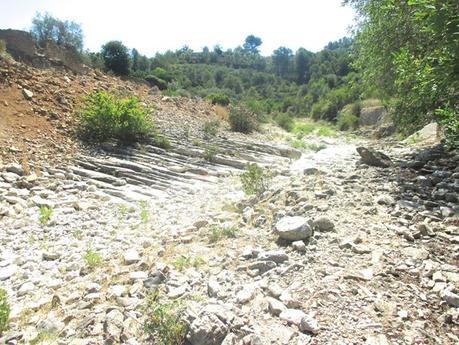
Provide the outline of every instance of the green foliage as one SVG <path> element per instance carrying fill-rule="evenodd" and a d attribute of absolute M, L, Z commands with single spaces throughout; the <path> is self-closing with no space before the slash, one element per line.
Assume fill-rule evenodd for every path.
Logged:
<path fill-rule="evenodd" d="M 438 118 L 439 123 L 444 126 L 446 148 L 449 149 L 459 148 L 459 107 L 457 106 L 454 108 L 447 105 L 443 108 L 437 109 L 436 114 Z"/>
<path fill-rule="evenodd" d="M 218 104 L 224 106 L 225 106 L 229 105 L 230 101 L 230 99 L 226 94 L 219 92 L 215 93 L 213 93 L 208 95 L 206 98 L 211 101 L 212 104 Z"/>
<path fill-rule="evenodd" d="M 292 148 L 308 150 L 312 151 L 317 152 L 326 148 L 327 146 L 324 144 L 319 144 L 311 142 L 306 141 L 302 139 L 295 139 L 291 141 Z"/>
<path fill-rule="evenodd" d="M 53 209 L 51 207 L 45 206 L 40 206 L 39 209 L 39 220 L 40 224 L 44 225 L 45 224 L 50 220 L 53 213 Z"/>
<path fill-rule="evenodd" d="M 59 45 L 67 47 L 71 47 L 75 49 L 79 52 L 81 52 L 83 48 L 83 33 L 80 25 L 72 21 L 63 21 L 53 17 L 47 13 L 43 14 L 37 13 L 32 20 L 31 34 L 40 46 L 44 47 L 49 40 Z"/>
<path fill-rule="evenodd" d="M 107 70 L 111 71 L 117 75 L 125 76 L 129 74 L 130 62 L 129 50 L 122 42 L 118 41 L 111 41 L 102 46 L 101 55 L 103 59 L 105 66 Z"/>
<path fill-rule="evenodd" d="M 256 119 L 254 115 L 245 109 L 240 107 L 234 107 L 234 106 L 230 108 L 229 119 L 230 126 L 232 131 L 244 133 L 250 133 L 258 128 L 258 124 Z"/>
<path fill-rule="evenodd" d="M 338 113 L 337 120 L 337 128 L 342 131 L 353 130 L 357 128 L 358 126 L 359 119 L 361 108 L 360 102 L 356 102 L 346 106 Z"/>
<path fill-rule="evenodd" d="M 173 77 L 171 73 L 165 69 L 161 67 L 156 67 L 152 72 L 153 75 L 162 80 L 168 83 L 172 81 Z"/>
<path fill-rule="evenodd" d="M 145 327 L 144 328 L 146 333 L 154 344 L 163 345 L 181 345 L 185 342 L 186 326 L 180 316 L 184 313 L 184 305 L 178 301 L 168 302 L 160 302 L 160 295 L 158 291 L 154 291 L 146 296 L 146 305 L 145 309 L 146 317 Z"/>
<path fill-rule="evenodd" d="M 329 124 L 325 122 L 321 121 L 322 122 L 315 122 L 312 121 L 308 122 L 297 122 L 294 127 L 292 131 L 298 138 L 302 138 L 304 136 L 311 135 L 311 134 L 319 136 L 333 137 L 337 136 L 335 129 Z"/>
<path fill-rule="evenodd" d="M 218 132 L 220 125 L 220 121 L 216 119 L 214 120 L 209 120 L 204 123 L 203 128 L 204 133 L 207 138 L 211 137 L 215 137 L 218 133 Z"/>
<path fill-rule="evenodd" d="M 80 131 L 83 136 L 91 140 L 102 142 L 109 139 L 116 139 L 124 143 L 131 143 L 136 141 L 145 140 L 152 137 L 154 133 L 153 127 L 147 117 L 148 109 L 141 105 L 136 97 L 121 98 L 109 93 L 102 91 L 94 92 L 84 98 L 82 107 L 78 114 L 80 121 Z"/>
<path fill-rule="evenodd" d="M 259 52 L 258 47 L 261 46 L 262 42 L 261 38 L 257 37 L 253 35 L 248 35 L 250 36 L 247 36 L 243 45 L 244 50 L 252 54 L 258 54 Z"/>
<path fill-rule="evenodd" d="M 166 81 L 160 78 L 155 75 L 149 75 L 145 77 L 145 81 L 146 81 L 152 86 L 157 86 L 160 90 L 164 90 L 167 89 L 168 85 Z"/>
<path fill-rule="evenodd" d="M 209 162 L 214 162 L 217 154 L 218 153 L 218 149 L 217 146 L 213 145 L 208 145 L 210 146 L 206 146 L 204 150 L 204 158 Z"/>
<path fill-rule="evenodd" d="M 350 0 L 346 2 L 354 6 L 361 18 L 357 41 L 358 51 L 356 64 L 363 73 L 363 80 L 368 88 L 376 89 L 386 100 L 393 99 L 393 113 L 396 123 L 406 132 L 412 132 L 433 119 L 449 122 L 455 117 L 434 116 L 438 109 L 457 109 L 459 100 L 458 93 L 459 84 L 457 59 L 459 43 L 458 29 L 459 23 L 459 8 L 456 0 L 411 0 L 398 3 L 391 0 Z"/>
<path fill-rule="evenodd" d="M 2 289 L 0 289 L 0 335 L 7 329 L 10 312 L 10 307 L 8 303 L 6 291 Z"/>
<path fill-rule="evenodd" d="M 191 258 L 190 256 L 182 255 L 175 259 L 172 263 L 172 264 L 177 270 L 182 271 L 185 269 L 192 267 L 197 268 L 203 265 L 206 262 L 200 257 Z"/>
<path fill-rule="evenodd" d="M 243 191 L 247 194 L 250 195 L 254 194 L 259 195 L 266 191 L 268 187 L 271 177 L 267 172 L 265 172 L 263 168 L 259 166 L 255 163 L 248 163 L 246 167 L 246 172 L 242 173 L 240 176 Z"/>
<path fill-rule="evenodd" d="M 165 137 L 161 135 L 157 134 L 151 139 L 152 141 L 152 145 L 163 149 L 167 150 L 171 148 L 171 144 L 169 140 Z"/>
<path fill-rule="evenodd" d="M 88 267 L 91 269 L 93 269 L 103 264 L 103 260 L 100 254 L 96 251 L 89 247 L 86 251 L 85 256 L 84 254 L 83 259 Z"/>
<path fill-rule="evenodd" d="M 234 226 L 222 226 L 214 225 L 210 227 L 210 231 L 208 235 L 210 243 L 214 243 L 219 241 L 225 238 L 235 238 L 238 231 L 238 229 Z"/>
<path fill-rule="evenodd" d="M 280 127 L 289 132 L 293 130 L 294 126 L 294 121 L 290 115 L 286 113 L 279 113 L 274 118 L 276 122 Z"/>
<path fill-rule="evenodd" d="M 140 217 L 143 223 L 144 221 L 144 223 L 148 222 L 149 218 L 148 205 L 146 201 L 141 201 L 139 202 L 140 208 Z"/>

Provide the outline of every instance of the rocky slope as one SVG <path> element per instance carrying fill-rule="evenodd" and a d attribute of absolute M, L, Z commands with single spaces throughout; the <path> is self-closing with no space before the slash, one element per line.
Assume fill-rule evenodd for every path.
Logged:
<path fill-rule="evenodd" d="M 173 302 L 180 306 L 179 321 L 186 326 L 186 342 L 193 345 L 304 344 L 456 344 L 459 340 L 459 205 L 459 152 L 446 153 L 436 148 L 420 151 L 395 143 L 377 144 L 369 141 L 311 138 L 328 146 L 319 152 L 298 151 L 270 140 L 266 134 L 246 136 L 229 133 L 224 123 L 215 137 L 203 131 L 203 123 L 215 117 L 215 109 L 205 102 L 162 97 L 145 88 L 96 73 L 82 76 L 67 75 L 51 70 L 37 70 L 9 63 L 0 67 L 3 79 L 0 102 L 3 118 L 0 175 L 0 288 L 6 289 L 12 309 L 9 328 L 0 338 L 0 344 L 157 344 L 164 335 L 145 332 L 145 325 L 159 320 L 151 316 L 151 303 L 164 312 Z M 172 143 L 169 151 L 150 146 L 122 148 L 107 144 L 97 148 L 83 148 L 73 136 L 73 113 L 81 95 L 99 88 L 114 88 L 135 93 L 145 102 L 155 106 L 155 124 Z M 239 175 L 247 162 L 256 162 L 274 175 L 265 194 L 248 197 L 242 192 Z M 368 146 L 377 146 L 389 157 L 373 152 Z M 160 293 L 153 303 L 149 297 L 154 290 Z M 24 154 L 35 151 L 36 158 Z"/>

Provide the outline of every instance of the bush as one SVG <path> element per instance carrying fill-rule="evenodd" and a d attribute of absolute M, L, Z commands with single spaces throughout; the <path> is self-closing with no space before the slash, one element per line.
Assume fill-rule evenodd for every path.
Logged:
<path fill-rule="evenodd" d="M 232 131 L 244 133 L 250 133 L 258 128 L 258 124 L 253 114 L 242 108 L 238 107 L 231 107 L 229 115 L 229 120 L 230 126 Z"/>
<path fill-rule="evenodd" d="M 146 297 L 147 304 L 145 310 L 147 317 L 145 325 L 145 331 L 150 337 L 154 344 L 163 345 L 182 345 L 185 339 L 186 327 L 180 316 L 183 312 L 183 304 L 177 301 L 166 303 L 161 303 L 159 293 L 158 291 L 153 291 Z"/>
<path fill-rule="evenodd" d="M 167 83 L 172 81 L 173 79 L 171 73 L 163 68 L 159 67 L 156 67 L 151 73 L 158 78 Z"/>
<path fill-rule="evenodd" d="M 0 335 L 7 329 L 9 316 L 10 314 L 10 307 L 7 300 L 7 296 L 6 292 L 2 289 L 0 289 Z"/>
<path fill-rule="evenodd" d="M 282 128 L 287 131 L 289 132 L 293 130 L 295 124 L 293 119 L 289 114 L 285 113 L 279 113 L 275 118 L 276 123 Z"/>
<path fill-rule="evenodd" d="M 217 135 L 219 127 L 220 127 L 220 121 L 218 120 L 209 120 L 204 123 L 203 130 L 206 138 L 213 137 L 214 137 Z"/>
<path fill-rule="evenodd" d="M 154 75 L 148 75 L 145 79 L 150 85 L 151 86 L 157 86 L 160 90 L 164 90 L 167 89 L 168 85 L 166 81 Z"/>
<path fill-rule="evenodd" d="M 459 148 L 459 109 L 456 105 L 456 108 L 455 108 L 448 105 L 443 108 L 436 110 L 436 114 L 439 119 L 439 123 L 444 127 L 445 139 L 445 144 L 446 148 L 450 150 L 455 148 Z"/>
<path fill-rule="evenodd" d="M 250 195 L 254 194 L 258 195 L 263 193 L 268 187 L 269 182 L 272 177 L 264 171 L 262 167 L 259 166 L 255 163 L 248 163 L 246 168 L 246 172 L 240 175 L 243 190 L 246 194 Z"/>
<path fill-rule="evenodd" d="M 337 126 L 339 130 L 344 131 L 356 129 L 358 127 L 358 123 L 359 119 L 358 117 L 350 113 L 345 112 L 341 112 L 338 114 L 337 121 Z"/>
<path fill-rule="evenodd" d="M 218 104 L 224 106 L 225 106 L 229 105 L 230 101 L 229 97 L 226 94 L 222 93 L 215 93 L 208 95 L 206 98 L 211 101 L 212 104 Z"/>
<path fill-rule="evenodd" d="M 148 109 L 140 105 L 138 99 L 134 97 L 130 97 L 122 99 L 103 91 L 99 91 L 91 94 L 84 98 L 82 108 L 78 114 L 81 122 L 80 131 L 87 138 L 100 142 L 110 139 L 116 139 L 124 143 L 128 143 L 143 140 L 153 137 L 154 131 L 152 124 L 148 121 L 147 116 Z"/>

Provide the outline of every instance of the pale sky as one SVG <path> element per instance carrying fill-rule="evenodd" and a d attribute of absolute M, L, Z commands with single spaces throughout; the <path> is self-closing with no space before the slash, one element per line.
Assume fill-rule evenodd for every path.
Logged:
<path fill-rule="evenodd" d="M 300 47 L 313 51 L 321 50 L 328 42 L 348 35 L 348 28 L 352 24 L 353 12 L 349 7 L 341 7 L 342 0 L 231 0 L 224 1 L 210 0 L 63 0 L 0 0 L 0 29 L 10 28 L 28 30 L 36 12 L 48 12 L 61 20 L 72 20 L 82 25 L 85 47 L 92 51 L 99 51 L 101 45 L 110 40 L 120 40 L 130 48 L 136 48 L 143 54 L 150 56 L 169 49 L 175 50 L 187 45 L 194 50 L 199 51 L 206 45 L 211 49 L 215 44 L 220 44 L 224 50 L 241 45 L 249 34 L 260 37 L 263 42 L 261 49 L 262 55 L 271 55 L 272 51 L 280 46 L 286 46 L 294 51 Z"/>

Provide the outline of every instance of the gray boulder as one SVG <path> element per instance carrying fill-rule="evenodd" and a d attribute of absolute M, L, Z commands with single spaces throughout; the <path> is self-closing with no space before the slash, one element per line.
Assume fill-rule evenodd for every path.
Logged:
<path fill-rule="evenodd" d="M 311 236 L 313 232 L 311 222 L 310 220 L 304 217 L 296 216 L 289 216 L 281 218 L 276 224 L 275 227 L 275 233 L 282 239 L 290 241 L 295 241 L 307 239 Z"/>

